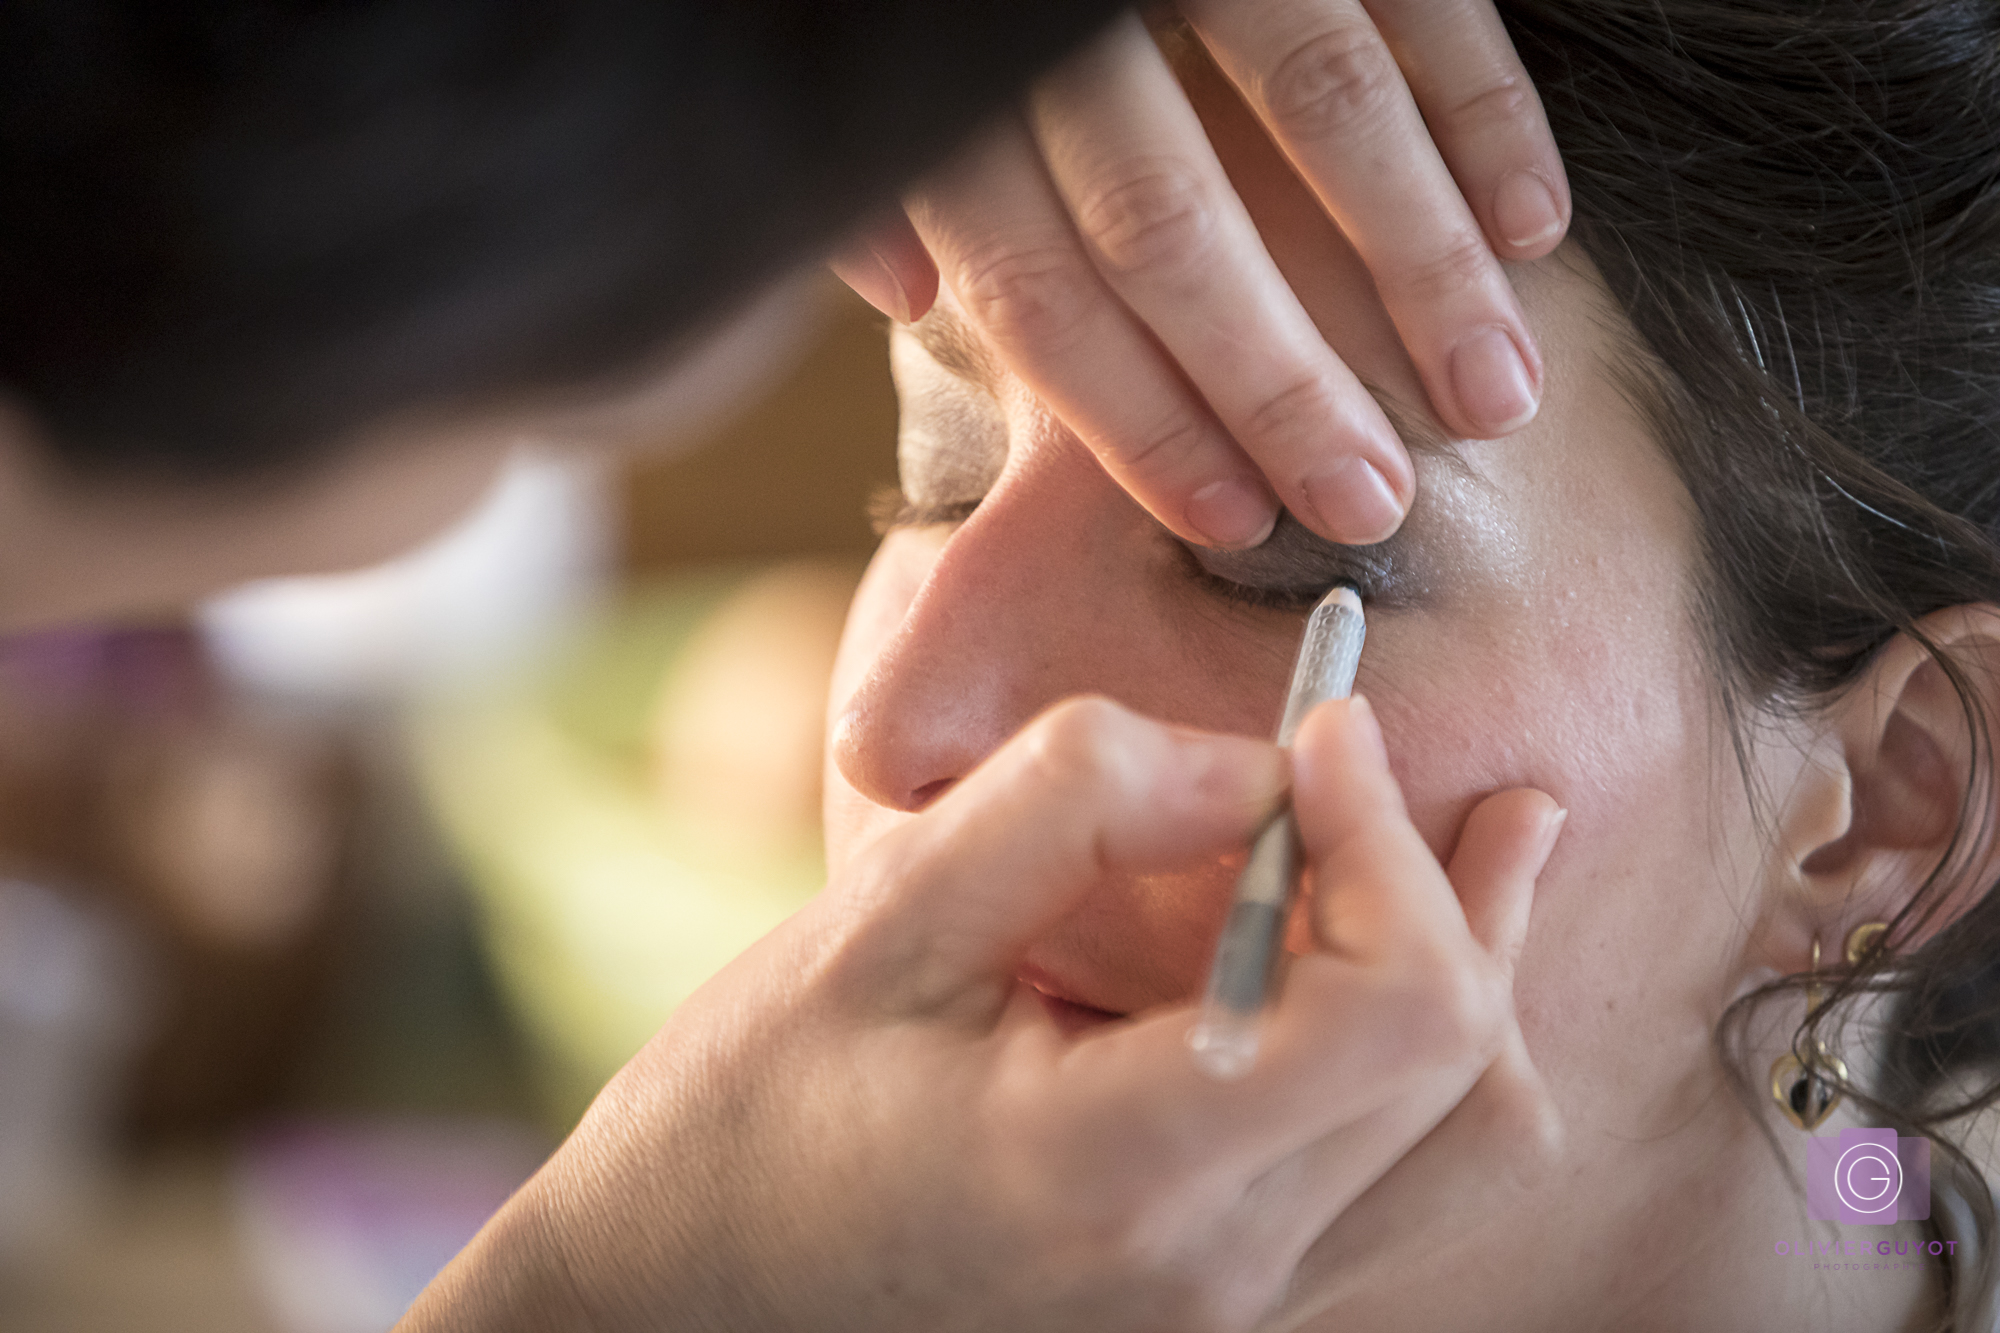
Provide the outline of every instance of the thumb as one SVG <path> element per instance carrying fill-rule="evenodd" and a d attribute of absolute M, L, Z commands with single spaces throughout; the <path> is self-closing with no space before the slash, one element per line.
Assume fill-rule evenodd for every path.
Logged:
<path fill-rule="evenodd" d="M 996 1021 L 1024 951 L 1103 877 L 1168 869 L 1243 846 L 1274 810 L 1290 779 L 1284 754 L 1268 742 L 1169 727 L 1099 698 L 1062 702 L 1033 722 L 924 812 L 872 845 L 858 862 L 859 882 L 846 887 L 861 917 L 845 951 L 853 979 L 893 1007 L 911 1013 L 954 1010 L 975 1023 Z"/>
<path fill-rule="evenodd" d="M 1536 883 L 1568 815 L 1550 796 L 1532 788 L 1514 788 L 1486 797 L 1468 814 L 1446 873 L 1460 900 L 1472 934 L 1510 977 L 1525 940 Z"/>

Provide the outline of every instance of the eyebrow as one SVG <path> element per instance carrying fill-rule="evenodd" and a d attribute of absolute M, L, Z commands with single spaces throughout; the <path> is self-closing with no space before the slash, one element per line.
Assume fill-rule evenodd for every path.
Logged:
<path fill-rule="evenodd" d="M 1002 370 L 989 344 L 956 310 L 946 306 L 935 306 L 923 318 L 908 326 L 909 332 L 936 363 L 964 381 L 989 391 L 995 389 Z M 1455 443 L 1431 422 L 1424 412 L 1390 395 L 1378 385 L 1364 380 L 1361 384 L 1375 400 L 1409 453 L 1456 458 Z"/>
<path fill-rule="evenodd" d="M 1258 548 L 1227 552 L 1192 546 L 1152 520 L 1208 576 L 1254 588 L 1339 580 L 1381 588 L 1410 540 L 1406 527 L 1372 547 L 1348 547 L 1331 542 L 1308 529 L 1287 510 L 1281 510 L 1273 531 Z M 987 341 L 956 309 L 938 306 L 904 329 L 941 369 L 975 388 L 992 394 L 1005 371 Z M 1411 455 L 1432 458 L 1439 465 L 1477 479 L 1455 443 L 1420 410 L 1383 391 L 1377 384 L 1362 381 Z M 896 488 L 874 496 L 869 512 L 878 535 L 901 528 L 963 522 L 978 507 L 977 499 L 929 505 L 916 504 Z"/>
<path fill-rule="evenodd" d="M 1376 401 L 1396 433 L 1410 453 L 1458 459 L 1456 443 L 1430 421 L 1424 413 L 1394 397 L 1373 383 L 1362 381 L 1363 386 Z"/>
<path fill-rule="evenodd" d="M 999 380 L 999 366 L 984 338 L 973 329 L 957 311 L 945 306 L 934 306 L 923 318 L 908 326 L 909 332 L 936 363 L 961 379 L 991 392 Z"/>

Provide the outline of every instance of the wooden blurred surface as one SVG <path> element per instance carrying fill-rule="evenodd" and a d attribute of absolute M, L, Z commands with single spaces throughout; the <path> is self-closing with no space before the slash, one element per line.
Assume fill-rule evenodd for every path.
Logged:
<path fill-rule="evenodd" d="M 278 1333 L 278 1327 L 256 1295 L 235 1236 L 226 1159 L 218 1149 L 182 1149 L 125 1165 L 106 1182 L 105 1193 L 87 1219 L 36 1262 L 0 1272 L 0 1328 L 10 1333 Z"/>
<path fill-rule="evenodd" d="M 884 318 L 843 290 L 818 338 L 801 362 L 754 406 L 695 448 L 634 465 L 624 492 L 622 539 L 628 570 L 643 574 L 693 562 L 823 554 L 866 554 L 876 543 L 865 510 L 872 493 L 895 483 L 896 405 L 888 371 Z"/>

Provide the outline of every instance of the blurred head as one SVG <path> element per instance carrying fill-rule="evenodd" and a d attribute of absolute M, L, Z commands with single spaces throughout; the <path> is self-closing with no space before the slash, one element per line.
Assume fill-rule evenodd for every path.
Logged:
<path fill-rule="evenodd" d="M 753 297 L 819 251 L 1113 10 L 1104 0 L 1017 12 L 927 5 L 673 5 L 601 0 L 554 5 L 417 0 L 339 5 L 226 3 L 187 9 L 116 0 L 27 0 L 0 16 L 0 478 L 0 626 L 156 608 L 237 577 L 354 565 L 414 543 L 461 510 L 521 433 L 616 441 L 684 435 L 694 404 L 658 383 Z M 713 400 L 713 364 L 688 377 L 698 398 Z"/>
<path fill-rule="evenodd" d="M 1264 735 L 1275 725 L 1305 609 L 1333 582 L 1353 582 L 1368 605 L 1371 632 L 1357 687 L 1374 701 L 1415 821 L 1442 858 L 1472 803 L 1503 786 L 1539 786 L 1572 812 L 1540 887 L 1515 992 L 1529 1046 L 1568 1119 L 1567 1162 L 1524 1215 L 1454 1234 L 1447 1197 L 1394 1170 L 1328 1232 L 1293 1296 L 1300 1312 L 1331 1303 L 1370 1328 L 1449 1322 L 1475 1293 L 1410 1279 L 1445 1249 L 1476 1265 L 1486 1327 L 1553 1327 L 1580 1301 L 1653 1300 L 1613 1255 L 1693 1266 L 1747 1233 L 1764 1253 L 1802 1221 L 1796 1193 L 1767 1137 L 1775 1109 L 1744 1091 L 1790 1043 L 1805 1008 L 1784 979 L 1806 971 L 1815 939 L 1843 986 L 1821 1024 L 1858 1005 L 1879 1028 L 1845 1039 L 1856 1114 L 1940 1138 L 1958 1101 L 1990 1102 L 1991 958 L 1988 710 L 1999 700 L 2000 348 L 1987 330 L 2000 297 L 2000 126 L 1983 97 L 2000 28 L 1989 14 L 1945 6 L 1847 5 L 1799 19 L 1780 7 L 1650 3 L 1512 6 L 1508 14 L 1569 164 L 1578 220 L 1570 244 L 1513 275 L 1546 352 L 1548 395 L 1533 425 L 1493 444 L 1445 441 L 1358 261 L 1225 92 L 1197 66 L 1186 75 L 1268 245 L 1330 342 L 1389 406 L 1416 458 L 1420 497 L 1403 532 L 1375 548 L 1332 548 L 1290 522 L 1253 554 L 1192 552 L 1143 514 L 944 304 L 891 346 L 903 406 L 902 504 L 854 606 L 834 687 L 827 818 L 833 862 L 926 805 L 1048 703 L 1092 691 L 1173 722 Z M 1021 975 L 1074 1030 L 1189 996 L 1201 982 L 1239 860 L 1101 885 L 1029 954 Z M 1936 1274 L 1878 1275 L 1852 1308 L 1887 1321 L 1936 1296 Z M 1743 1284 L 1804 1281 L 1742 1263 L 1702 1283 L 1740 1317 Z M 1840 943 L 1863 920 L 1891 921 L 1886 947 L 1848 968 Z M 1658 1254 L 1661 1235 L 1718 1237 Z"/>
<path fill-rule="evenodd" d="M 651 366 L 580 388 L 450 408 L 420 408 L 362 425 L 354 436 L 301 458 L 253 470 L 208 474 L 167 465 L 82 467 L 35 418 L 0 401 L 0 632 L 69 621 L 159 614 L 244 578 L 335 571 L 381 561 L 424 541 L 462 514 L 487 490 L 508 455 L 525 442 L 577 453 L 616 454 L 675 447 L 700 431 L 782 362 L 815 326 L 822 292 L 806 278 L 781 281 L 678 355 L 668 352 Z"/>

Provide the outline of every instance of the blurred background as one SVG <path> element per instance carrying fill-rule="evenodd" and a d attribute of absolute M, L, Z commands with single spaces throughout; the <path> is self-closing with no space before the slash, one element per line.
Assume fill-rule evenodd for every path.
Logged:
<path fill-rule="evenodd" d="M 593 1094 L 697 984 L 819 888 L 819 752 L 827 671 L 847 601 L 873 542 L 865 504 L 894 478 L 894 409 L 879 318 L 845 295 L 798 366 L 697 448 L 617 467 L 567 462 L 527 446 L 476 513 L 427 548 L 381 568 L 333 579 L 276 581 L 235 590 L 177 621 L 0 639 L 0 1328 L 12 1333 L 378 1333 L 567 1132 Z"/>

